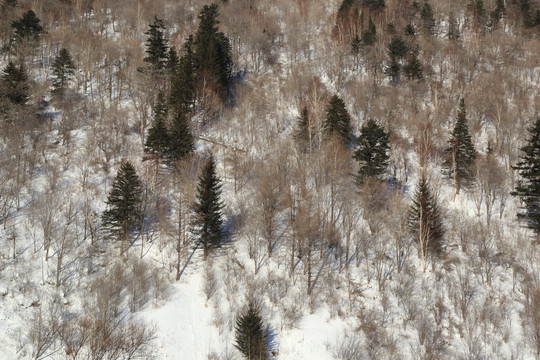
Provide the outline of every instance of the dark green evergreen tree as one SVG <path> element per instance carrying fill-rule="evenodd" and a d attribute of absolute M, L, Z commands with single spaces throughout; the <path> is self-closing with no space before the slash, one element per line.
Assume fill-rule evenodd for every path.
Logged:
<path fill-rule="evenodd" d="M 407 64 L 403 67 L 403 71 L 408 80 L 415 80 L 419 81 L 423 80 L 423 69 L 421 64 L 416 54 L 413 51 L 409 57 Z"/>
<path fill-rule="evenodd" d="M 180 113 L 175 115 L 172 122 L 168 137 L 168 144 L 166 156 L 166 163 L 172 165 L 192 153 L 195 149 L 193 136 L 190 128 L 188 119 L 186 115 Z"/>
<path fill-rule="evenodd" d="M 66 48 L 62 48 L 59 53 L 54 62 L 52 66 L 52 82 L 53 88 L 51 92 L 55 95 L 62 97 L 64 94 L 65 89 L 70 79 L 74 75 L 75 66 L 72 59 L 70 54 Z"/>
<path fill-rule="evenodd" d="M 165 159 L 168 155 L 171 140 L 170 140 L 167 127 L 167 115 L 168 111 L 166 102 L 163 93 L 160 92 L 157 97 L 153 120 L 152 124 L 148 132 L 148 136 L 145 143 L 145 152 L 154 154 L 161 159 Z"/>
<path fill-rule="evenodd" d="M 193 43 L 192 37 L 190 36 L 185 43 L 183 49 L 183 53 L 178 62 L 177 68 L 171 80 L 171 87 L 169 100 L 171 111 L 175 114 L 181 114 L 187 116 L 191 114 L 195 96 L 195 91 L 194 80 L 195 74 L 194 61 L 194 57 L 192 49 Z"/>
<path fill-rule="evenodd" d="M 295 138 L 299 144 L 300 148 L 304 151 L 309 152 L 313 149 L 314 136 L 314 130 L 311 121 L 309 112 L 307 106 L 304 106 L 301 111 L 299 117 L 297 121 L 297 127 L 295 135 Z"/>
<path fill-rule="evenodd" d="M 326 117 L 323 130 L 327 138 L 331 137 L 332 135 L 337 134 L 341 139 L 344 145 L 348 145 L 351 143 L 352 139 L 351 118 L 342 99 L 337 95 L 333 95 L 327 108 Z"/>
<path fill-rule="evenodd" d="M 361 132 L 357 140 L 358 148 L 355 153 L 354 158 L 358 161 L 360 165 L 356 179 L 358 185 L 362 185 L 366 178 L 381 178 L 384 174 L 388 166 L 389 154 L 389 134 L 383 127 L 378 124 L 374 120 L 370 119 L 361 127 Z"/>
<path fill-rule="evenodd" d="M 194 219 L 192 224 L 194 227 L 193 232 L 198 235 L 199 242 L 202 246 L 205 261 L 211 251 L 221 246 L 223 237 L 223 229 L 222 210 L 224 206 L 220 199 L 221 191 L 221 183 L 216 173 L 215 163 L 213 157 L 210 157 L 203 168 L 197 187 L 196 202 L 194 206 Z"/>
<path fill-rule="evenodd" d="M 243 355 L 247 360 L 264 360 L 268 359 L 268 341 L 263 321 L 258 308 L 251 302 L 250 302 L 246 311 L 237 319 L 235 329 L 235 346 Z"/>
<path fill-rule="evenodd" d="M 121 245 L 121 254 L 123 257 L 126 244 L 129 240 L 129 234 L 138 228 L 142 215 L 141 207 L 142 201 L 142 185 L 134 167 L 130 162 L 126 162 L 120 168 L 114 181 L 106 203 L 108 208 L 102 213 L 102 224 L 108 235 L 120 241 Z"/>
<path fill-rule="evenodd" d="M 429 3 L 426 1 L 422 7 L 421 11 L 422 27 L 425 33 L 429 35 L 433 35 L 435 31 L 435 20 L 433 12 L 431 7 Z"/>
<path fill-rule="evenodd" d="M 21 63 L 18 67 L 11 60 L 3 71 L 1 85 L 0 89 L 2 90 L 0 96 L 7 98 L 12 104 L 25 105 L 29 99 L 29 90 L 28 77 L 25 69 Z"/>
<path fill-rule="evenodd" d="M 374 44 L 376 40 L 376 29 L 375 25 L 372 20 L 371 16 L 370 15 L 368 26 L 366 30 L 362 32 L 362 36 L 361 40 L 363 45 L 368 46 Z"/>
<path fill-rule="evenodd" d="M 154 22 L 148 26 L 150 27 L 145 34 L 147 35 L 146 46 L 146 51 L 147 55 L 143 60 L 148 63 L 151 69 L 158 72 L 162 70 L 166 67 L 168 58 L 168 50 L 167 41 L 165 38 L 164 33 L 165 27 L 162 20 L 154 16 Z"/>
<path fill-rule="evenodd" d="M 388 51 L 388 55 L 392 58 L 399 59 L 397 60 L 402 59 L 406 55 L 408 50 L 407 46 L 401 37 L 397 36 L 392 38 L 390 44 L 389 42 Z"/>
<path fill-rule="evenodd" d="M 442 249 L 444 232 L 442 220 L 438 205 L 427 183 L 425 176 L 423 174 L 420 179 L 414 196 L 413 203 L 410 209 L 408 222 L 411 230 L 414 235 L 415 239 L 419 246 L 421 256 L 424 261 L 424 271 L 425 269 L 425 261 L 429 254 L 434 255 L 441 255 Z"/>
<path fill-rule="evenodd" d="M 405 27 L 404 32 L 405 34 L 409 36 L 414 36 L 416 35 L 416 31 L 413 25 L 411 24 L 409 24 Z"/>
<path fill-rule="evenodd" d="M 540 116 L 528 130 L 529 136 L 527 144 L 520 148 L 521 152 L 518 163 L 512 168 L 518 171 L 521 178 L 515 189 L 511 194 L 520 197 L 524 204 L 524 209 L 518 214 L 518 218 L 526 220 L 529 228 L 534 230 L 536 237 L 536 242 L 540 244 Z"/>
<path fill-rule="evenodd" d="M 231 77 L 232 64 L 231 47 L 228 39 L 223 32 L 219 32 L 217 27 L 218 8 L 218 4 L 211 4 L 203 7 L 198 17 L 200 21 L 198 29 L 195 35 L 193 44 L 194 56 L 194 64 L 197 71 L 198 78 L 209 80 L 213 83 L 213 88 L 217 93 L 222 94 L 228 90 Z"/>
<path fill-rule="evenodd" d="M 179 59 L 178 55 L 174 47 L 175 46 L 170 46 L 167 58 L 167 63 L 166 67 L 170 74 L 174 75 L 174 74 L 177 70 Z"/>
<path fill-rule="evenodd" d="M 448 175 L 453 179 L 456 191 L 459 192 L 460 187 L 472 180 L 473 175 L 471 170 L 475 157 L 475 149 L 468 128 L 464 98 L 461 98 L 458 111 L 456 123 L 450 141 L 450 146 L 445 151 L 446 158 L 444 162 L 444 166 L 447 170 Z"/>
<path fill-rule="evenodd" d="M 392 83 L 396 84 L 395 85 L 399 84 L 401 69 L 401 65 L 399 61 L 396 57 L 392 57 L 390 58 L 390 62 L 384 69 L 384 73 L 392 79 Z"/>
<path fill-rule="evenodd" d="M 39 35 L 43 29 L 41 25 L 39 25 L 40 21 L 32 10 L 28 10 L 28 11 L 24 13 L 20 19 L 12 22 L 12 28 L 14 29 L 13 40 L 14 45 L 17 46 L 25 41 L 36 41 L 39 39 Z"/>

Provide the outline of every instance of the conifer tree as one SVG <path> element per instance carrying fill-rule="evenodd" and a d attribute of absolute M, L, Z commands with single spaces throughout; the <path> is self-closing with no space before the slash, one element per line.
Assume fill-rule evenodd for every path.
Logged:
<path fill-rule="evenodd" d="M 153 122 L 148 132 L 148 136 L 145 143 L 145 152 L 156 154 L 160 159 L 165 159 L 169 151 L 170 141 L 166 123 L 167 115 L 168 111 L 166 102 L 163 93 L 160 92 L 158 95 L 154 112 Z"/>
<path fill-rule="evenodd" d="M 423 69 L 421 64 L 416 54 L 413 51 L 409 57 L 407 64 L 403 67 L 403 71 L 408 80 L 415 80 L 419 81 L 423 80 Z"/>
<path fill-rule="evenodd" d="M 340 137 L 344 145 L 349 145 L 352 140 L 351 118 L 342 99 L 338 95 L 334 95 L 330 100 L 326 114 L 326 120 L 324 124 L 324 132 L 327 138 L 331 137 L 335 132 Z"/>
<path fill-rule="evenodd" d="M 62 48 L 59 53 L 54 62 L 52 66 L 52 75 L 53 77 L 52 82 L 53 88 L 51 92 L 55 95 L 62 97 L 64 94 L 65 89 L 71 77 L 73 76 L 75 68 L 73 61 L 70 54 L 66 48 Z"/>
<path fill-rule="evenodd" d="M 401 37 L 393 37 L 390 42 L 388 48 L 388 54 L 390 57 L 390 62 L 384 69 L 385 74 L 392 78 L 392 82 L 396 85 L 398 84 L 402 67 L 400 61 L 407 53 L 408 49 L 405 43 Z"/>
<path fill-rule="evenodd" d="M 448 174 L 453 180 L 456 192 L 459 192 L 460 187 L 471 180 L 473 175 L 471 170 L 475 157 L 475 149 L 468 128 L 465 103 L 463 98 L 461 98 L 458 111 L 456 123 L 450 141 L 450 147 L 445 150 L 446 158 L 444 164 Z"/>
<path fill-rule="evenodd" d="M 536 242 L 540 244 L 540 116 L 528 130 L 529 138 L 527 144 L 520 148 L 521 152 L 518 163 L 512 168 L 518 171 L 521 178 L 512 194 L 521 198 L 524 204 L 523 212 L 518 213 L 518 218 L 527 219 L 527 226 L 536 233 Z"/>
<path fill-rule="evenodd" d="M 424 174 L 422 174 L 415 193 L 412 205 L 409 212 L 409 226 L 419 246 L 419 253 L 422 259 L 424 272 L 426 267 L 426 263 L 428 255 L 440 255 L 442 252 L 442 243 L 444 232 L 440 211 L 437 203 L 428 185 Z"/>
<path fill-rule="evenodd" d="M 7 98 L 12 104 L 25 105 L 29 99 L 29 90 L 28 77 L 25 69 L 22 63 L 17 67 L 11 60 L 3 71 L 1 79 L 1 85 L 0 90 L 2 90 L 0 96 Z"/>
<path fill-rule="evenodd" d="M 168 53 L 167 55 L 168 49 L 167 42 L 164 35 L 165 25 L 164 27 L 163 21 L 155 16 L 153 23 L 149 25 L 149 28 L 145 34 L 147 35 L 146 46 L 146 51 L 147 55 L 143 60 L 148 63 L 151 69 L 158 72 L 164 69 L 167 65 Z"/>
<path fill-rule="evenodd" d="M 117 239 L 121 244 L 120 248 L 122 257 L 124 254 L 124 248 L 129 239 L 129 234 L 138 227 L 142 214 L 141 208 L 142 200 L 142 185 L 134 167 L 130 162 L 126 162 L 121 166 L 113 183 L 111 192 L 109 193 L 107 201 L 107 208 L 102 215 L 102 225 L 110 236 Z"/>
<path fill-rule="evenodd" d="M 195 96 L 194 77 L 195 75 L 193 47 L 193 40 L 191 35 L 186 41 L 183 47 L 183 53 L 179 60 L 175 71 L 171 81 L 171 87 L 169 101 L 171 110 L 175 115 L 182 114 L 186 116 L 190 116 Z"/>
<path fill-rule="evenodd" d="M 297 122 L 297 127 L 296 131 L 295 138 L 298 142 L 301 148 L 305 151 L 310 152 L 313 148 L 313 134 L 314 130 L 311 121 L 310 115 L 307 106 L 304 106 L 301 111 L 300 115 Z"/>
<path fill-rule="evenodd" d="M 375 25 L 372 20 L 371 16 L 370 16 L 367 30 L 363 31 L 362 34 L 362 43 L 366 46 L 368 46 L 374 44 L 376 40 L 376 29 Z"/>
<path fill-rule="evenodd" d="M 196 202 L 194 206 L 194 219 L 192 224 L 194 227 L 193 232 L 198 235 L 200 244 L 202 245 L 204 259 L 206 260 L 211 251 L 221 246 L 223 237 L 222 230 L 222 210 L 224 206 L 220 199 L 221 191 L 221 184 L 216 172 L 215 163 L 212 156 L 206 163 L 199 178 L 197 189 Z"/>
<path fill-rule="evenodd" d="M 193 44 L 194 54 L 194 65 L 197 70 L 198 78 L 207 78 L 213 82 L 214 90 L 221 94 L 228 89 L 231 77 L 232 64 L 231 47 L 228 39 L 223 32 L 219 32 L 217 26 L 219 23 L 217 19 L 218 13 L 218 4 L 211 4 L 203 7 L 198 17 L 200 21 L 198 29 L 195 35 Z"/>
<path fill-rule="evenodd" d="M 268 359 L 268 341 L 262 318 L 260 315 L 259 310 L 252 302 L 250 302 L 246 311 L 237 319 L 235 329 L 235 346 L 243 355 L 247 360 L 264 360 Z"/>
<path fill-rule="evenodd" d="M 178 55 L 174 47 L 175 46 L 171 46 L 168 53 L 167 58 L 167 63 L 166 67 L 170 74 L 173 75 L 177 70 L 178 65 L 179 61 Z"/>
<path fill-rule="evenodd" d="M 390 44 L 389 42 L 388 51 L 388 55 L 392 58 L 398 59 L 398 60 L 403 58 L 406 55 L 408 50 L 407 46 L 401 37 L 397 36 L 392 38 Z"/>
<path fill-rule="evenodd" d="M 433 35 L 435 30 L 435 20 L 433 12 L 431 7 L 429 3 L 426 1 L 423 6 L 421 10 L 421 12 L 422 26 L 425 33 L 429 35 Z"/>
<path fill-rule="evenodd" d="M 357 143 L 358 147 L 355 153 L 354 158 L 358 161 L 360 165 L 356 179 L 358 185 L 362 185 L 366 178 L 380 178 L 385 172 L 388 166 L 389 154 L 389 134 L 383 127 L 379 125 L 373 120 L 369 119 L 362 127 Z"/>
<path fill-rule="evenodd" d="M 43 29 L 41 25 L 39 25 L 40 21 L 32 10 L 28 10 L 28 11 L 24 13 L 20 19 L 12 22 L 12 28 L 14 29 L 13 40 L 14 45 L 17 46 L 26 41 L 30 41 L 31 42 L 39 40 L 39 35 Z"/>
<path fill-rule="evenodd" d="M 193 135 L 192 135 L 187 115 L 180 113 L 174 116 L 168 136 L 168 143 L 166 156 L 166 162 L 171 165 L 187 156 L 195 150 Z"/>

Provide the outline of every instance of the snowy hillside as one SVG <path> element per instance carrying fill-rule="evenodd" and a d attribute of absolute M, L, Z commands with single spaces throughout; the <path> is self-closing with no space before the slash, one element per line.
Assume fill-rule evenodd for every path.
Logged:
<path fill-rule="evenodd" d="M 540 359 L 540 255 L 537 184 L 540 135 L 540 2 L 536 0 L 415 1 L 407 0 L 224 0 L 214 6 L 208 1 L 0 0 L 0 360 L 17 359 L 409 359 Z M 242 333 L 258 345 L 255 356 L 242 350 Z M 254 309 L 261 324 L 242 325 Z"/>

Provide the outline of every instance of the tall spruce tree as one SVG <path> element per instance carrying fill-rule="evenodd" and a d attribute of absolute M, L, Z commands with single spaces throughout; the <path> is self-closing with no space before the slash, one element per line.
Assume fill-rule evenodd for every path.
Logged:
<path fill-rule="evenodd" d="M 142 185 L 134 167 L 130 162 L 126 162 L 121 166 L 113 183 L 112 189 L 107 198 L 107 208 L 102 215 L 102 224 L 108 235 L 120 241 L 120 246 L 121 256 L 124 256 L 125 248 L 129 240 L 129 233 L 137 229 L 142 216 L 141 206 L 142 202 Z"/>
<path fill-rule="evenodd" d="M 28 10 L 23 14 L 21 18 L 17 20 L 12 22 L 12 28 L 14 29 L 13 38 L 13 45 L 17 46 L 25 42 L 34 42 L 39 40 L 39 34 L 44 30 L 40 24 L 40 20 L 32 10 Z"/>
<path fill-rule="evenodd" d="M 362 32 L 362 38 L 361 36 L 362 43 L 363 45 L 368 46 L 374 44 L 376 40 L 376 27 L 372 20 L 371 16 L 370 15 L 367 29 Z"/>
<path fill-rule="evenodd" d="M 384 69 L 384 73 L 392 78 L 392 82 L 396 85 L 399 84 L 400 75 L 402 66 L 400 60 L 406 55 L 408 50 L 407 46 L 401 37 L 396 36 L 392 38 L 388 46 L 388 54 L 390 58 L 390 62 Z"/>
<path fill-rule="evenodd" d="M 408 80 L 413 80 L 422 81 L 423 79 L 423 70 L 422 65 L 419 60 L 417 55 L 414 52 L 409 56 L 407 64 L 403 67 L 403 71 Z"/>
<path fill-rule="evenodd" d="M 224 205 L 220 199 L 221 191 L 221 184 L 216 172 L 215 163 L 213 157 L 210 157 L 206 163 L 199 178 L 197 189 L 196 201 L 194 207 L 193 233 L 198 234 L 199 242 L 202 246 L 204 259 L 205 261 L 211 251 L 221 246 L 223 237 L 223 229 L 222 210 Z"/>
<path fill-rule="evenodd" d="M 223 32 L 218 31 L 218 4 L 211 4 L 203 7 L 198 17 L 200 21 L 198 29 L 195 35 L 193 44 L 194 54 L 194 63 L 198 77 L 201 81 L 204 78 L 211 81 L 214 89 L 218 94 L 223 94 L 228 90 L 231 78 L 232 62 L 231 47 L 228 39 Z"/>
<path fill-rule="evenodd" d="M 442 252 L 442 248 L 444 232 L 443 225 L 438 205 L 427 183 L 426 177 L 422 174 L 415 193 L 412 205 L 410 209 L 408 222 L 410 228 L 419 247 L 419 253 L 422 259 L 424 272 L 426 267 L 426 263 L 428 255 L 440 255 Z"/>
<path fill-rule="evenodd" d="M 69 52 L 66 48 L 62 48 L 59 52 L 52 66 L 52 82 L 53 88 L 51 92 L 56 96 L 63 97 L 65 89 L 74 73 L 75 67 L 73 61 Z"/>
<path fill-rule="evenodd" d="M 520 148 L 521 152 L 520 161 L 512 168 L 518 171 L 521 178 L 512 194 L 521 198 L 524 204 L 524 209 L 518 214 L 518 218 L 525 219 L 528 227 L 534 231 L 536 235 L 536 242 L 540 244 L 540 116 L 528 130 L 529 136 L 527 144 Z"/>
<path fill-rule="evenodd" d="M 195 95 L 195 90 L 194 81 L 195 73 L 193 47 L 193 39 L 190 35 L 183 46 L 183 53 L 178 62 L 176 70 L 171 80 L 171 87 L 169 101 L 171 110 L 175 115 L 182 114 L 189 116 L 191 113 Z"/>
<path fill-rule="evenodd" d="M 433 35 L 435 31 L 435 20 L 434 16 L 433 11 L 429 3 L 426 1 L 422 7 L 421 12 L 422 26 L 425 33 L 425 34 L 429 35 Z"/>
<path fill-rule="evenodd" d="M 475 149 L 468 129 L 466 108 L 464 98 L 461 98 L 458 111 L 456 123 L 449 144 L 450 145 L 445 151 L 446 158 L 443 165 L 447 170 L 448 175 L 453 179 L 455 191 L 458 193 L 461 186 L 466 184 L 471 181 L 473 176 L 472 167 L 475 157 Z"/>
<path fill-rule="evenodd" d="M 361 132 L 357 140 L 358 148 L 355 153 L 354 158 L 358 161 L 360 165 L 356 179 L 358 185 L 362 185 L 366 178 L 380 178 L 385 172 L 388 166 L 389 154 L 389 134 L 383 127 L 378 124 L 374 120 L 370 119 L 361 127 Z"/>
<path fill-rule="evenodd" d="M 147 55 L 144 59 L 149 65 L 152 70 L 158 72 L 162 70 L 166 67 L 168 58 L 168 50 L 167 41 L 165 38 L 164 33 L 165 27 L 162 19 L 158 19 L 155 15 L 153 23 L 149 25 L 149 28 L 145 34 L 147 35 L 146 46 L 146 51 Z"/>
<path fill-rule="evenodd" d="M 145 152 L 154 154 L 161 159 L 165 159 L 168 154 L 171 140 L 170 140 L 167 127 L 167 115 L 168 111 L 166 102 L 163 94 L 161 91 L 157 97 L 152 124 L 148 132 L 148 136 L 145 143 Z"/>
<path fill-rule="evenodd" d="M 18 67 L 11 60 L 3 71 L 1 79 L 0 90 L 2 90 L 0 96 L 8 99 L 12 104 L 21 105 L 25 105 L 28 101 L 30 97 L 29 94 L 29 90 L 28 77 L 25 68 L 21 62 Z"/>
<path fill-rule="evenodd" d="M 184 158 L 194 151 L 195 148 L 193 136 L 191 132 L 187 115 L 180 113 L 175 115 L 171 125 L 168 137 L 168 144 L 166 158 L 166 162 L 171 165 Z"/>
<path fill-rule="evenodd" d="M 351 117 L 347 110 L 343 101 L 338 95 L 333 95 L 329 102 L 326 113 L 326 119 L 323 128 L 324 133 L 328 139 L 336 133 L 341 139 L 344 145 L 350 145 L 352 138 Z"/>
<path fill-rule="evenodd" d="M 304 151 L 309 152 L 313 149 L 314 131 L 309 112 L 307 106 L 304 106 L 301 111 L 297 121 L 297 127 L 295 135 L 295 138 L 299 144 L 300 148 Z"/>
<path fill-rule="evenodd" d="M 246 311 L 237 319 L 235 329 L 235 346 L 247 360 L 264 360 L 268 359 L 268 340 L 263 321 L 257 306 L 250 302 Z"/>

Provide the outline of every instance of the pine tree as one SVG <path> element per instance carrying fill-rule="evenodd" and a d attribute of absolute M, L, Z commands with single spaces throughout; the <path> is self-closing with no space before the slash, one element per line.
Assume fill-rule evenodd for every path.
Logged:
<path fill-rule="evenodd" d="M 413 52 L 409 57 L 407 64 L 403 67 L 403 71 L 408 80 L 415 80 L 419 81 L 423 80 L 423 71 L 422 66 L 416 54 Z"/>
<path fill-rule="evenodd" d="M 170 74 L 174 75 L 177 70 L 179 61 L 179 58 L 174 46 L 170 46 L 168 54 L 167 57 L 167 63 L 166 67 Z"/>
<path fill-rule="evenodd" d="M 130 232 L 137 229 L 142 215 L 141 207 L 142 201 L 142 185 L 134 167 L 130 162 L 126 162 L 120 168 L 114 181 L 106 203 L 107 208 L 102 215 L 102 224 L 110 236 L 117 239 L 121 242 L 121 255 L 124 256 L 124 247 L 128 241 Z"/>
<path fill-rule="evenodd" d="M 295 137 L 303 151 L 310 152 L 313 148 L 313 134 L 314 130 L 311 121 L 309 112 L 306 105 L 304 106 L 301 111 L 300 115 L 297 122 L 297 127 Z"/>
<path fill-rule="evenodd" d="M 148 132 L 148 136 L 145 143 L 145 152 L 156 154 L 160 159 L 165 159 L 169 151 L 170 141 L 166 123 L 167 115 L 168 111 L 166 102 L 163 93 L 160 92 L 158 95 L 154 112 L 153 122 Z"/>
<path fill-rule="evenodd" d="M 264 360 L 268 359 L 268 351 L 267 338 L 263 322 L 258 309 L 252 302 L 250 302 L 246 311 L 237 319 L 235 329 L 235 346 L 244 356 L 247 360 Z"/>
<path fill-rule="evenodd" d="M 176 115 L 172 122 L 168 137 L 168 144 L 165 157 L 168 164 L 172 165 L 176 162 L 184 158 L 195 150 L 194 141 L 189 124 L 187 116 L 181 113 Z"/>
<path fill-rule="evenodd" d="M 211 4 L 203 7 L 198 17 L 200 21 L 198 29 L 195 35 L 193 44 L 194 48 L 194 65 L 197 70 L 197 74 L 200 79 L 205 78 L 213 82 L 214 91 L 220 94 L 224 94 L 224 91 L 228 90 L 231 77 L 232 64 L 231 47 L 228 39 L 223 32 L 219 32 L 217 27 L 218 4 Z"/>
<path fill-rule="evenodd" d="M 358 148 L 355 153 L 354 158 L 358 161 L 360 165 L 356 179 L 358 185 L 363 185 L 365 178 L 380 178 L 385 172 L 388 166 L 389 154 L 389 134 L 383 127 L 378 124 L 374 120 L 370 119 L 361 127 L 361 132 L 358 138 Z"/>
<path fill-rule="evenodd" d="M 435 30 L 435 20 L 433 12 L 431 7 L 427 1 L 426 1 L 423 6 L 421 10 L 421 13 L 422 25 L 425 33 L 429 35 L 433 35 Z"/>
<path fill-rule="evenodd" d="M 409 212 L 409 226 L 419 246 L 419 251 L 423 264 L 423 270 L 425 271 L 427 259 L 428 255 L 440 255 L 442 252 L 442 243 L 444 232 L 442 221 L 438 205 L 427 183 L 425 176 L 422 174 L 414 196 L 413 203 Z"/>
<path fill-rule="evenodd" d="M 401 69 L 401 65 L 396 57 L 391 57 L 390 62 L 384 69 L 384 73 L 392 79 L 392 83 L 396 85 L 399 84 Z"/>
<path fill-rule="evenodd" d="M 164 27 L 163 21 L 155 16 L 153 24 L 149 24 L 149 28 L 145 34 L 148 36 L 146 42 L 146 53 L 149 55 L 143 59 L 148 63 L 152 70 L 158 72 L 164 69 L 167 64 L 168 55 L 167 53 L 168 49 L 167 42 L 164 35 L 165 25 Z"/>
<path fill-rule="evenodd" d="M 388 55 L 392 58 L 398 59 L 398 60 L 403 58 L 407 53 L 408 49 L 407 46 L 401 37 L 393 37 L 390 42 L 388 48 Z"/>
<path fill-rule="evenodd" d="M 29 90 L 28 77 L 22 63 L 17 67 L 11 60 L 3 71 L 1 85 L 2 94 L 0 96 L 7 98 L 12 104 L 25 105 L 29 99 Z"/>
<path fill-rule="evenodd" d="M 366 46 L 368 46 L 374 44 L 376 40 L 376 29 L 375 25 L 372 20 L 371 16 L 370 16 L 367 30 L 363 31 L 362 34 L 362 43 Z"/>
<path fill-rule="evenodd" d="M 540 116 L 531 127 L 527 129 L 529 136 L 527 144 L 520 148 L 521 152 L 519 163 L 512 167 L 514 170 L 518 170 L 521 178 L 515 189 L 511 194 L 520 197 L 524 203 L 524 211 L 518 214 L 518 218 L 527 219 L 527 226 L 536 233 L 536 242 L 540 244 Z"/>
<path fill-rule="evenodd" d="M 32 10 L 27 10 L 20 19 L 12 22 L 12 28 L 14 29 L 13 40 L 15 47 L 25 41 L 36 41 L 39 39 L 39 35 L 43 29 L 41 25 L 39 25 L 40 21 Z"/>
<path fill-rule="evenodd" d="M 193 38 L 190 36 L 185 43 L 183 47 L 183 54 L 178 61 L 177 68 L 171 80 L 171 87 L 169 100 L 171 111 L 176 115 L 183 114 L 181 115 L 190 116 L 194 101 L 195 95 L 194 78 L 195 74 L 194 61 L 194 56 L 192 48 L 193 44 Z"/>
<path fill-rule="evenodd" d="M 351 118 L 342 99 L 337 95 L 333 95 L 327 108 L 326 120 L 324 124 L 324 132 L 327 138 L 329 138 L 335 133 L 340 137 L 344 145 L 348 145 L 351 143 L 352 139 Z"/>
<path fill-rule="evenodd" d="M 55 95 L 62 97 L 64 93 L 66 87 L 71 77 L 73 76 L 75 68 L 71 56 L 66 48 L 62 48 L 59 53 L 54 62 L 52 66 L 52 74 L 53 78 L 52 81 L 53 89 L 51 92 Z"/>
<path fill-rule="evenodd" d="M 210 157 L 203 169 L 197 187 L 196 202 L 194 208 L 195 217 L 193 222 L 194 232 L 199 236 L 199 242 L 202 246 L 204 259 L 206 260 L 210 251 L 221 246 L 222 242 L 222 225 L 223 223 L 221 210 L 224 206 L 220 199 L 221 191 L 221 184 L 216 172 L 215 163 L 213 157 Z"/>
<path fill-rule="evenodd" d="M 449 176 L 453 179 L 456 192 L 459 192 L 460 187 L 468 183 L 472 178 L 472 173 L 471 168 L 474 162 L 475 156 L 475 149 L 468 128 L 464 98 L 461 98 L 459 105 L 457 118 L 450 142 L 450 147 L 445 150 L 446 159 L 444 163 L 444 166 L 447 170 Z"/>

